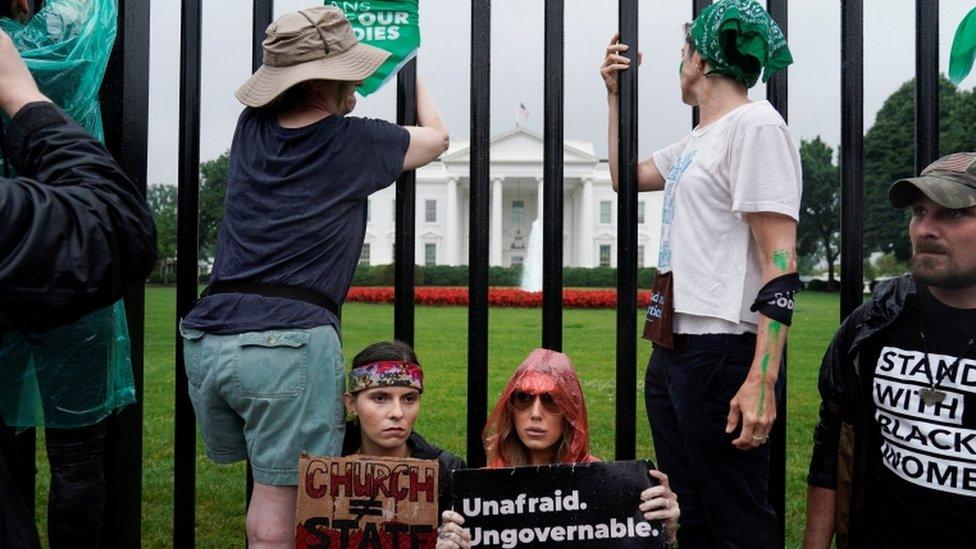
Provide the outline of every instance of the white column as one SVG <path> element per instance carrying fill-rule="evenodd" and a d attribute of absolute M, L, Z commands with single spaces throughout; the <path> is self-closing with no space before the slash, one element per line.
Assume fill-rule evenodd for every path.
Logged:
<path fill-rule="evenodd" d="M 542 226 L 543 220 L 544 202 L 544 177 L 536 177 L 537 185 L 537 217 L 540 221 L 540 229 Z"/>
<path fill-rule="evenodd" d="M 502 184 L 503 180 L 499 178 L 492 179 L 491 225 L 490 228 L 490 266 L 501 266 L 502 262 Z"/>
<path fill-rule="evenodd" d="M 447 182 L 446 205 L 446 224 L 444 234 L 444 239 L 445 251 L 444 260 L 447 265 L 458 265 L 458 259 L 459 241 L 463 233 L 459 224 L 458 217 L 458 181 L 456 177 L 448 177 Z"/>
<path fill-rule="evenodd" d="M 593 183 L 592 178 L 583 178 L 583 185 L 580 224 L 581 224 L 579 265 L 585 267 L 590 267 L 594 266 L 593 257 L 593 230 L 594 222 Z"/>

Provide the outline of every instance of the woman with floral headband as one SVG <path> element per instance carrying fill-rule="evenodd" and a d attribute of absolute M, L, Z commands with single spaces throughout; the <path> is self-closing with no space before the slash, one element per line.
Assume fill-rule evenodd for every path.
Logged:
<path fill-rule="evenodd" d="M 513 373 L 494 408 L 483 431 L 483 438 L 489 467 L 494 468 L 565 463 L 591 463 L 601 461 L 589 452 L 588 423 L 585 403 L 579 378 L 569 359 L 565 354 L 545 349 L 535 349 Z M 667 476 L 659 471 L 653 469 L 648 473 L 660 483 L 643 491 L 639 508 L 646 520 L 665 520 L 667 540 L 674 541 L 680 511 L 676 494 L 670 490 Z"/>
<path fill-rule="evenodd" d="M 465 467 L 464 461 L 447 451 L 430 444 L 412 428 L 420 412 L 420 401 L 423 390 L 423 374 L 414 350 L 402 341 L 376 342 L 362 350 L 353 360 L 348 382 L 348 389 L 344 396 L 346 411 L 355 418 L 347 424 L 342 454 L 347 455 L 358 454 L 398 458 L 435 459 L 439 462 L 438 494 L 439 510 L 445 525 L 439 530 L 438 548 L 468 547 L 469 535 L 460 528 L 461 516 L 449 509 L 448 495 L 453 485 L 451 472 Z"/>

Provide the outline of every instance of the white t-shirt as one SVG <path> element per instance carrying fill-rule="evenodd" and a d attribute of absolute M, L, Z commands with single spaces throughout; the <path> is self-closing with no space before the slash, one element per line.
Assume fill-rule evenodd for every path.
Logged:
<path fill-rule="evenodd" d="M 673 272 L 675 332 L 687 334 L 755 332 L 758 319 L 749 309 L 762 285 L 759 249 L 743 213 L 772 212 L 798 219 L 802 188 L 801 160 L 790 131 L 777 111 L 765 100 L 740 106 L 707 126 L 700 126 L 680 141 L 653 153 L 652 160 L 666 180 L 658 267 L 661 272 Z"/>

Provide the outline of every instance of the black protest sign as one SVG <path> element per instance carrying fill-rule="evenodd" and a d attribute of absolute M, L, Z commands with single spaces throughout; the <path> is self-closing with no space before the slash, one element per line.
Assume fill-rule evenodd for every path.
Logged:
<path fill-rule="evenodd" d="M 334 457 L 316 457 L 303 454 L 300 461 L 296 522 L 295 548 L 346 549 L 383 549 L 387 548 L 432 549 L 436 546 L 436 529 L 438 522 L 438 464 L 437 460 L 397 459 L 362 456 Z"/>
<path fill-rule="evenodd" d="M 648 460 L 635 461 L 454 471 L 454 510 L 465 517 L 464 527 L 470 529 L 473 545 L 483 547 L 577 547 L 596 548 L 665 547 L 665 535 L 661 521 L 647 523 L 639 510 L 640 492 L 658 482 L 647 473 L 653 466 Z"/>

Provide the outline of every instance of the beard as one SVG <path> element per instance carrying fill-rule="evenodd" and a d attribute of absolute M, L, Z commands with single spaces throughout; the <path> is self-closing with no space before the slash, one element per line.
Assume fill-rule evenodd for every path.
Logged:
<path fill-rule="evenodd" d="M 932 287 L 948 289 L 961 289 L 976 287 L 976 268 L 967 271 L 958 267 L 948 256 L 934 257 L 921 257 L 913 254 L 909 264 L 911 273 L 917 282 Z"/>

